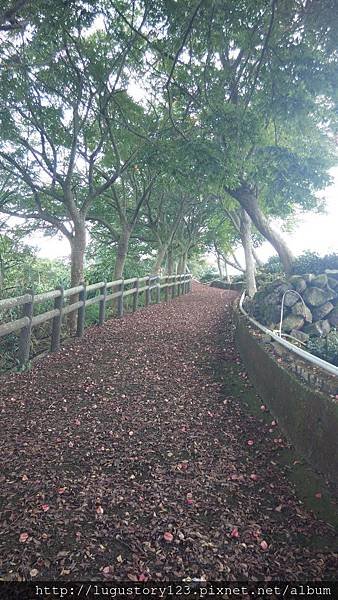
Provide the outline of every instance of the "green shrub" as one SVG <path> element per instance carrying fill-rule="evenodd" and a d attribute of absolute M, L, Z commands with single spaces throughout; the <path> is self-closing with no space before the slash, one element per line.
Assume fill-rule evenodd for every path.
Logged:
<path fill-rule="evenodd" d="M 216 271 L 211 267 L 209 267 L 200 275 L 199 280 L 203 283 L 208 283 L 215 279 L 217 279 L 219 276 L 218 272 Z"/>
<path fill-rule="evenodd" d="M 301 275 L 307 273 L 319 274 L 322 273 L 327 269 L 338 269 L 338 254 L 332 253 L 321 257 L 315 252 L 307 251 L 303 253 L 303 254 L 296 258 L 294 265 L 294 273 Z"/>
<path fill-rule="evenodd" d="M 331 330 L 327 336 L 323 337 L 315 338 L 311 338 L 308 343 L 308 350 L 313 354 L 321 358 L 326 361 L 338 366 L 338 330 Z"/>
<path fill-rule="evenodd" d="M 283 272 L 283 268 L 279 258 L 279 256 L 271 256 L 267 261 L 259 270 L 269 274 L 277 274 Z"/>

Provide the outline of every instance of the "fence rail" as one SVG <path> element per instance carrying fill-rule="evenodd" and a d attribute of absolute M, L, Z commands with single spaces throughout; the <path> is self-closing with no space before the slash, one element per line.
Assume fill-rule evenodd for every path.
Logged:
<path fill-rule="evenodd" d="M 14 332 L 20 332 L 18 355 L 19 363 L 22 367 L 29 361 L 32 328 L 45 322 L 52 321 L 51 340 L 50 350 L 56 352 L 60 347 L 62 319 L 64 316 L 77 311 L 77 326 L 76 333 L 77 337 L 81 337 L 84 331 L 86 307 L 99 303 L 99 325 L 103 325 L 107 315 L 107 302 L 117 299 L 117 316 L 122 317 L 124 313 L 124 298 L 133 295 L 132 312 L 137 311 L 141 292 L 145 294 L 145 305 L 147 306 L 152 303 L 152 292 L 156 290 L 154 303 L 159 303 L 161 299 L 161 290 L 164 290 L 164 301 L 191 291 L 191 274 L 181 274 L 183 275 L 165 276 L 149 275 L 144 277 L 124 279 L 108 282 L 103 281 L 89 285 L 83 283 L 78 286 L 67 289 L 60 288 L 36 295 L 31 291 L 19 297 L 0 300 L 0 338 Z M 20 318 L 1 323 L 1 312 L 9 309 L 21 307 L 21 314 Z M 55 300 L 53 309 L 34 316 L 34 306 L 49 300 Z M 98 292 L 95 296 L 88 298 L 88 293 Z M 64 304 L 73 297 L 76 301 Z M 126 289 L 130 284 L 134 286 Z"/>

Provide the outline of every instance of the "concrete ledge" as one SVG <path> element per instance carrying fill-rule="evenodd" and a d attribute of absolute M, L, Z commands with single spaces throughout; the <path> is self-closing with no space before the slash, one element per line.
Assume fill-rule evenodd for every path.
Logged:
<path fill-rule="evenodd" d="M 216 287 L 222 289 L 229 290 L 242 291 L 244 283 L 245 282 L 239 282 L 229 283 L 225 281 L 219 280 L 215 280 L 210 283 L 210 287 Z"/>
<path fill-rule="evenodd" d="M 236 326 L 235 340 L 240 354 L 251 381 L 264 401 L 271 410 L 288 439 L 307 462 L 331 481 L 338 484 L 338 404 L 332 398 L 314 390 L 300 381 L 290 372 L 281 366 L 267 353 L 262 345 L 252 334 L 244 317 L 235 312 Z"/>

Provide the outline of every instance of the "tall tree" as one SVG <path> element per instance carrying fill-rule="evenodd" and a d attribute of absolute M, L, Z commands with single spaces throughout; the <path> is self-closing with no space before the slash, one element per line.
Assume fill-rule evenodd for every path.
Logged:
<path fill-rule="evenodd" d="M 0 149 L 0 167 L 10 178 L 9 186 L 14 193 L 18 179 L 24 189 L 24 196 L 13 193 L 2 205 L 3 212 L 29 219 L 36 219 L 52 226 L 67 238 L 71 247 L 71 285 L 76 286 L 83 278 L 83 265 L 86 242 L 86 219 L 92 207 L 115 183 L 132 163 L 144 141 L 141 135 L 135 135 L 125 127 L 125 109 L 131 102 L 125 91 L 132 59 L 131 52 L 140 53 L 140 42 L 137 33 L 125 33 L 123 22 L 112 22 L 113 12 L 104 29 L 92 33 L 87 26 L 87 20 L 81 23 L 81 14 L 57 34 L 55 38 L 41 39 L 40 35 L 27 47 L 24 41 L 7 59 L 16 63 L 15 71 L 3 69 L 2 76 L 1 116 L 3 133 Z M 142 18 L 138 28 L 143 26 Z"/>

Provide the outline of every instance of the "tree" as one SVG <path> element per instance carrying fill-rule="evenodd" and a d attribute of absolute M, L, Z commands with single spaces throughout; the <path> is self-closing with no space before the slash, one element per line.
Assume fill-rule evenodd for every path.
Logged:
<path fill-rule="evenodd" d="M 284 4 L 273 0 L 269 4 L 264 0 L 238 2 L 234 0 L 226 3 L 178 2 L 169 7 L 166 14 L 170 24 L 167 41 L 175 58 L 165 68 L 168 74 L 165 85 L 168 90 L 168 101 L 172 119 L 183 136 L 204 141 L 214 156 L 219 183 L 240 205 L 250 217 L 256 227 L 276 249 L 287 271 L 292 270 L 293 256 L 279 232 L 275 231 L 269 220 L 270 215 L 290 213 L 297 204 L 306 210 L 316 208 L 318 203 L 313 193 L 328 183 L 327 172 L 333 161 L 331 138 L 336 124 L 334 106 L 330 101 L 334 96 L 334 85 L 337 81 L 337 56 L 329 55 L 323 35 L 323 24 L 318 28 L 313 17 L 313 3 L 300 3 L 296 0 Z M 187 126 L 187 114 L 196 119 L 192 132 L 191 119 Z"/>
<path fill-rule="evenodd" d="M 128 68 L 126 62 L 132 48 L 136 55 L 139 50 L 139 37 L 135 34 L 129 36 L 125 34 L 122 23 L 108 23 L 106 30 L 90 33 L 78 18 L 68 29 L 64 29 L 54 38 L 45 39 L 42 51 L 38 43 L 39 38 L 27 48 L 24 43 L 15 52 L 16 68 L 14 76 L 9 70 L 3 70 L 2 83 L 1 117 L 4 130 L 0 153 L 0 166 L 9 178 L 10 196 L 2 205 L 2 212 L 28 219 L 36 219 L 60 231 L 69 241 L 71 248 L 71 285 L 76 287 L 83 278 L 83 265 L 86 242 L 86 219 L 94 204 L 106 193 L 131 165 L 144 141 L 141 136 L 128 132 L 128 144 L 124 141 L 126 128 L 123 124 L 125 106 L 131 102 L 125 91 Z M 17 181 L 21 181 L 20 195 L 15 192 Z M 12 53 L 8 60 L 13 60 Z"/>

